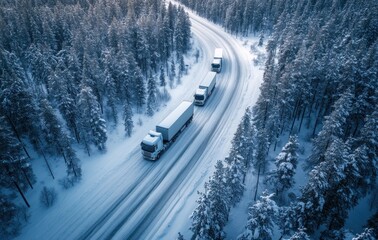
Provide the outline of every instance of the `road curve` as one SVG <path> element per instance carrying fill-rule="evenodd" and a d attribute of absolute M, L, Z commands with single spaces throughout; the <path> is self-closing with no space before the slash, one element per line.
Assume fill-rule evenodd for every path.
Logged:
<path fill-rule="evenodd" d="M 193 92 L 209 69 L 214 49 L 221 46 L 224 50 L 224 67 L 218 76 L 216 89 L 204 107 L 196 107 L 193 121 L 164 155 L 156 162 L 142 160 L 139 142 L 131 143 L 124 147 L 132 149 L 125 155 L 121 148 L 111 156 L 126 160 L 115 166 L 108 167 L 100 179 L 95 179 L 89 175 L 84 181 L 96 181 L 95 186 L 89 189 L 78 186 L 76 190 L 81 195 L 75 194 L 62 200 L 70 203 L 61 206 L 66 208 L 67 212 L 57 211 L 39 220 L 35 226 L 31 226 L 24 234 L 30 239 L 161 239 L 160 231 L 165 227 L 163 223 L 171 222 L 172 215 L 178 216 L 177 209 L 186 208 L 180 198 L 196 191 L 192 181 L 197 181 L 196 186 L 201 185 L 206 181 L 210 170 L 217 159 L 213 159 L 221 149 L 228 145 L 231 140 L 221 136 L 229 136 L 230 126 L 240 122 L 235 116 L 239 114 L 241 106 L 250 105 L 245 103 L 245 96 L 250 93 L 251 68 L 244 48 L 234 39 L 214 25 L 191 13 L 190 15 L 193 35 L 201 49 L 201 54 L 206 63 L 196 68 L 196 72 L 190 73 L 194 81 L 188 85 L 188 90 L 180 99 L 192 100 Z M 192 176 L 198 176 L 197 172 L 201 172 L 201 179 L 193 179 Z M 47 225 L 51 227 L 48 231 L 44 231 Z M 60 207 L 58 202 L 55 207 Z"/>
<path fill-rule="evenodd" d="M 216 146 L 211 147 L 213 150 L 219 147 L 219 138 L 222 134 L 222 130 L 227 128 L 232 119 L 233 114 L 243 99 L 251 74 L 247 56 L 240 53 L 240 45 L 226 34 L 218 29 L 207 23 L 191 13 L 192 31 L 195 37 L 205 49 L 202 50 L 212 54 L 215 47 L 222 47 L 225 52 L 225 62 L 223 70 L 218 81 L 218 86 L 214 95 L 210 98 L 205 107 L 196 109 L 194 123 L 199 123 L 195 126 L 192 126 L 182 141 L 176 148 L 177 154 L 171 157 L 176 160 L 174 161 L 150 188 L 154 191 L 147 191 L 135 208 L 121 215 L 118 224 L 105 234 L 98 237 L 106 239 L 157 239 L 151 226 L 159 226 L 163 215 L 167 209 L 166 205 L 171 203 L 177 201 L 177 193 L 180 189 L 185 188 L 185 184 L 193 171 L 199 171 L 199 162 L 208 160 L 204 156 L 204 152 L 208 150 L 211 143 Z M 177 170 L 171 171 L 176 166 Z M 175 206 L 169 211 L 174 211 Z"/>

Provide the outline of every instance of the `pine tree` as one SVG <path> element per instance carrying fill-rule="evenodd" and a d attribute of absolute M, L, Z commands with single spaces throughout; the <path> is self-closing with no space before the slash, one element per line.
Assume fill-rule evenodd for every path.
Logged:
<path fill-rule="evenodd" d="M 132 119 L 133 115 L 133 113 L 130 104 L 126 101 L 124 104 L 124 108 L 123 117 L 125 129 L 126 136 L 130 137 L 132 133 L 133 127 L 134 129 L 134 124 Z"/>
<path fill-rule="evenodd" d="M 305 229 L 301 228 L 300 228 L 288 239 L 291 240 L 310 240 L 310 238 L 305 231 Z"/>
<path fill-rule="evenodd" d="M 2 146 L 0 149 L 0 167 L 2 174 L 0 174 L 0 186 L 10 189 L 12 189 L 19 192 L 25 203 L 29 208 L 30 206 L 27 200 L 24 195 L 23 191 L 26 191 L 29 187 L 33 189 L 33 185 L 35 182 L 35 176 L 32 169 L 31 164 L 29 160 L 23 153 L 21 145 L 17 139 L 13 135 L 4 118 L 0 117 L 0 141 Z"/>
<path fill-rule="evenodd" d="M 166 84 L 165 73 L 165 71 L 162 65 L 160 68 L 160 78 L 159 76 L 160 82 L 160 86 L 165 88 Z"/>
<path fill-rule="evenodd" d="M 243 178 L 244 183 L 246 173 L 252 164 L 255 139 L 255 130 L 251 120 L 251 113 L 249 108 L 247 108 L 241 122 L 238 127 L 236 132 L 234 135 L 232 142 L 232 146 L 229 157 L 225 159 L 229 164 L 237 158 L 241 160 L 240 165 L 242 170 Z"/>
<path fill-rule="evenodd" d="M 38 136 L 39 138 L 37 114 L 38 110 L 33 96 L 30 89 L 26 83 L 25 78 L 26 78 L 24 70 L 21 66 L 21 63 L 15 54 L 6 51 L 2 51 L 0 57 L 4 64 L 2 79 L 0 86 L 1 91 L 0 94 L 0 111 L 10 124 L 18 140 L 22 142 L 21 138 L 24 134 L 30 138 L 32 143 L 35 143 Z"/>
<path fill-rule="evenodd" d="M 378 210 L 376 210 L 375 214 L 371 216 L 369 220 L 368 219 L 367 227 L 370 228 L 374 229 L 375 236 L 378 237 Z"/>
<path fill-rule="evenodd" d="M 90 87 L 82 87 L 79 97 L 78 106 L 79 113 L 81 118 L 81 134 L 83 138 L 88 140 L 88 141 L 92 142 L 97 146 L 99 150 L 105 150 L 105 143 L 107 139 L 106 130 L 105 120 L 101 118 L 101 115 L 98 103 L 95 96 L 94 96 Z"/>
<path fill-rule="evenodd" d="M 304 226 L 311 233 L 319 227 L 319 223 L 325 223 L 329 230 L 338 230 L 343 226 L 349 209 L 355 205 L 355 192 L 351 190 L 349 181 L 354 181 L 353 176 L 348 176 L 348 172 L 356 172 L 355 166 L 350 158 L 350 147 L 339 139 L 335 139 L 325 153 L 324 161 L 314 168 L 309 174 L 309 181 L 302 191 L 302 195 L 298 204 L 299 213 L 297 214 L 300 224 Z M 337 191 L 337 195 L 333 194 Z"/>
<path fill-rule="evenodd" d="M 50 146 L 54 146 L 56 152 L 60 154 L 64 159 L 66 164 L 67 170 L 67 174 L 69 177 L 71 176 L 77 180 L 79 180 L 81 176 L 80 162 L 72 148 L 70 141 L 70 137 L 66 134 L 62 128 L 60 123 L 52 108 L 46 99 L 42 99 L 41 102 L 41 118 L 43 131 L 45 135 L 45 140 Z"/>
<path fill-rule="evenodd" d="M 174 84 L 174 80 L 176 76 L 176 69 L 174 60 L 172 58 L 170 66 L 169 81 L 169 85 L 171 89 L 173 88 Z"/>
<path fill-rule="evenodd" d="M 154 78 L 152 75 L 148 78 L 147 89 L 148 96 L 147 99 L 147 114 L 148 116 L 152 116 L 154 113 L 156 109 L 157 105 L 156 93 L 157 91 L 156 83 Z"/>
<path fill-rule="evenodd" d="M 374 233 L 374 229 L 370 228 L 365 228 L 362 233 L 357 235 L 357 236 L 352 239 L 353 240 L 376 240 L 376 235 Z"/>
<path fill-rule="evenodd" d="M 248 217 L 248 222 L 246 226 L 246 230 L 240 239 L 263 239 L 267 240 L 272 239 L 273 233 L 273 228 L 276 217 L 278 212 L 278 208 L 275 202 L 272 200 L 273 194 L 269 194 L 265 191 L 258 201 L 249 208 Z"/>
<path fill-rule="evenodd" d="M 340 97 L 340 99 L 336 102 L 334 106 L 334 110 L 331 115 L 326 118 L 323 128 L 314 141 L 313 146 L 313 150 L 308 160 L 310 165 L 315 165 L 320 163 L 324 161 L 324 154 L 332 142 L 336 138 L 344 138 L 343 125 L 345 124 L 346 120 L 350 113 L 351 109 L 351 104 L 352 98 L 350 91 L 348 91 Z"/>
<path fill-rule="evenodd" d="M 229 204 L 230 194 L 227 190 L 225 179 L 224 180 L 225 170 L 222 161 L 218 160 L 215 167 L 215 171 L 212 177 L 210 178 L 209 183 L 208 199 L 210 203 L 210 209 L 211 219 L 212 225 L 209 226 L 212 232 L 214 239 L 223 239 L 225 235 L 223 229 L 226 224 L 228 220 L 229 208 L 230 208 Z"/>
<path fill-rule="evenodd" d="M 181 79 L 183 75 L 184 75 L 186 71 L 186 67 L 183 56 L 181 55 L 179 58 L 179 79 L 178 77 L 179 81 L 178 84 L 182 83 L 181 82 Z"/>
<path fill-rule="evenodd" d="M 297 136 L 290 136 L 288 143 L 284 146 L 282 150 L 276 158 L 275 163 L 276 169 L 269 174 L 268 181 L 271 181 L 272 185 L 276 187 L 276 194 L 280 194 L 286 190 L 291 188 L 295 184 L 293 177 L 294 177 L 298 160 L 298 145 L 299 145 L 298 141 Z"/>
<path fill-rule="evenodd" d="M 137 107 L 137 111 L 140 111 L 142 107 L 145 103 L 146 97 L 145 81 L 140 68 L 136 66 L 135 69 L 131 70 L 130 69 L 130 74 L 132 74 L 133 85 L 135 90 L 134 91 L 135 102 Z"/>
<path fill-rule="evenodd" d="M 113 119 L 115 126 L 118 122 L 117 107 L 117 96 L 116 83 L 114 79 L 108 69 L 107 67 L 106 70 L 104 74 L 105 78 L 104 79 L 104 85 L 106 89 L 106 91 L 107 103 L 110 109 L 111 118 Z"/>
<path fill-rule="evenodd" d="M 214 239 L 214 235 L 211 228 L 210 227 L 213 223 L 212 224 L 210 205 L 209 199 L 207 193 L 208 190 L 207 183 L 205 183 L 205 191 L 204 193 L 198 192 L 200 196 L 198 200 L 196 201 L 198 204 L 197 206 L 190 217 L 192 219 L 192 223 L 190 229 L 193 233 L 192 237 L 191 239 L 195 240 Z"/>
<path fill-rule="evenodd" d="M 244 187 L 245 187 L 243 183 L 244 175 L 243 164 L 244 166 L 242 159 L 238 158 L 234 158 L 234 159 L 225 170 L 225 176 L 226 182 L 227 192 L 229 192 L 230 198 L 230 203 L 233 207 L 234 206 L 240 201 L 244 191 Z"/>
<path fill-rule="evenodd" d="M 17 219 L 17 215 L 18 209 L 16 205 L 10 201 L 9 197 L 8 196 L 3 194 L 4 193 L 0 193 L 0 237 L 3 239 L 10 239 L 16 236 L 19 232 L 20 228 L 21 228 L 20 223 Z"/>

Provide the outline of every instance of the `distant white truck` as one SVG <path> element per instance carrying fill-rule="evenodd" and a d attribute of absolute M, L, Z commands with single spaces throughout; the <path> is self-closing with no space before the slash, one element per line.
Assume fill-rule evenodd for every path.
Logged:
<path fill-rule="evenodd" d="M 216 48 L 214 52 L 214 57 L 213 61 L 211 65 L 211 71 L 213 71 L 219 73 L 221 70 L 222 66 L 223 50 L 222 48 Z"/>
<path fill-rule="evenodd" d="M 211 95 L 216 85 L 216 72 L 208 72 L 196 91 L 194 95 L 194 104 L 197 105 L 204 105 L 209 96 Z"/>
<path fill-rule="evenodd" d="M 193 102 L 187 101 L 183 101 L 177 108 L 164 119 L 161 123 L 156 126 L 156 131 L 150 130 L 148 134 L 141 143 L 142 154 L 145 159 L 156 160 L 160 158 L 161 154 L 169 148 L 171 144 L 175 141 L 178 136 L 189 124 L 192 120 L 194 113 L 194 107 Z"/>

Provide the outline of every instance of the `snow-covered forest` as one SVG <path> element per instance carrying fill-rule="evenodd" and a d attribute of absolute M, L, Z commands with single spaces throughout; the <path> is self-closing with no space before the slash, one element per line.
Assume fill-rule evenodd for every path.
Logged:
<path fill-rule="evenodd" d="M 134 124 L 132 118 L 134 113 L 144 113 L 151 116 L 160 102 L 169 99 L 169 90 L 185 70 L 184 55 L 190 48 L 191 31 L 189 18 L 182 8 L 159 0 L 124 0 L 120 1 L 110 0 L 93 1 L 79 0 L 35 1 L 21 0 L 19 1 L 1 1 L 0 6 L 0 136 L 0 187 L 0 238 L 17 234 L 22 221 L 27 220 L 29 203 L 24 193 L 31 189 L 38 178 L 33 171 L 33 163 L 30 152 L 35 152 L 44 160 L 50 172 L 51 178 L 56 178 L 49 165 L 49 158 L 58 156 L 65 162 L 67 177 L 59 180 L 64 188 L 69 188 L 80 180 L 82 173 L 81 162 L 76 153 L 74 144 L 83 147 L 89 156 L 94 151 L 106 151 L 107 128 L 124 123 L 125 137 L 132 135 Z M 55 193 L 44 188 L 47 204 Z"/>
<path fill-rule="evenodd" d="M 279 230 L 282 239 L 347 239 L 348 233 L 344 227 L 350 210 L 368 195 L 377 196 L 378 118 L 378 2 L 373 0 L 359 1 L 306 1 L 282 1 L 278 0 L 264 1 L 251 0 L 221 1 L 180 0 L 197 13 L 222 26 L 232 34 L 245 36 L 252 34 L 260 36 L 260 44 L 266 44 L 267 56 L 261 94 L 255 106 L 247 111 L 235 135 L 229 157 L 217 163 L 215 173 L 205 185 L 205 191 L 199 193 L 198 205 L 191 217 L 193 239 L 223 239 L 225 235 L 224 228 L 227 223 L 230 210 L 240 199 L 243 194 L 245 173 L 252 167 L 258 178 L 264 178 L 264 185 L 270 192 L 262 192 L 260 198 L 252 200 L 245 232 L 240 234 L 239 239 L 272 239 L 274 230 Z M 378 211 L 376 197 L 371 197 L 371 219 L 366 219 L 365 230 L 354 239 L 375 239 L 378 235 Z M 307 182 L 299 182 L 300 190 L 295 196 L 291 190 L 295 184 L 294 176 L 298 167 L 308 175 Z M 298 166 L 298 157 L 301 145 L 309 146 L 311 152 L 303 157 L 302 164 Z M 276 158 L 271 160 L 272 152 L 279 152 L 278 143 L 288 141 Z"/>
<path fill-rule="evenodd" d="M 178 0 L 199 15 L 221 26 L 236 38 L 260 40 L 251 49 L 267 49 L 260 59 L 246 63 L 244 53 L 231 36 L 217 33 L 221 29 L 212 27 L 204 19 L 190 16 L 179 4 L 163 0 L 1 0 L 0 5 L 0 198 L 0 239 L 11 239 L 17 236 L 32 217 L 31 212 L 38 214 L 21 239 L 36 239 L 41 236 L 59 239 L 66 238 L 137 238 L 142 230 L 149 236 L 168 236 L 173 227 L 189 221 L 190 228 L 178 233 L 178 239 L 229 239 L 230 221 L 238 217 L 244 231 L 237 232 L 237 239 L 378 239 L 378 190 L 377 186 L 378 154 L 378 2 L 374 0 Z M 186 86 L 193 87 L 208 67 L 210 53 L 217 43 L 224 46 L 225 62 L 215 91 L 208 104 L 196 112 L 188 139 L 180 138 L 164 159 L 154 162 L 143 161 L 137 145 L 125 151 L 128 158 L 110 162 L 117 154 L 107 154 L 111 166 L 104 167 L 103 176 L 93 170 L 92 183 L 81 184 L 86 180 L 84 162 L 99 155 L 106 156 L 111 136 L 122 126 L 122 138 L 139 143 L 143 134 L 133 139 L 141 116 L 150 119 L 158 115 L 157 109 L 165 107 L 188 67 L 184 59 L 205 57 L 202 67 Z M 227 158 L 216 160 L 208 181 L 199 182 L 210 170 L 200 163 L 206 149 L 222 148 L 231 145 Z M 265 71 L 257 104 L 249 103 L 242 90 L 257 86 L 249 83 L 251 69 Z M 352 232 L 345 226 L 352 210 L 360 204 L 369 205 L 369 214 L 363 213 L 354 221 L 362 226 L 361 232 Z M 75 193 L 77 198 L 65 198 L 49 219 L 45 210 L 58 201 L 56 188 L 45 185 L 46 177 L 68 195 Z M 178 209 L 188 207 L 180 204 L 188 204 L 192 214 L 183 220 L 165 220 L 181 213 Z M 44 208 L 31 207 L 29 196 L 33 188 L 43 190 L 35 194 Z M 203 183 L 194 206 L 182 200 Z M 229 120 L 237 116 L 227 116 L 228 107 L 241 109 L 239 125 Z M 232 214 L 244 200 L 250 203 L 243 216 Z M 188 58 L 192 45 L 192 31 L 202 45 Z M 227 137 L 218 128 L 236 129 L 231 144 Z M 62 221 L 62 226 L 43 226 L 52 219 Z M 38 160 L 43 162 L 43 173 L 34 171 Z M 187 176 L 192 175 L 188 185 L 180 189 Z M 179 93 L 190 95 L 193 89 L 187 88 Z M 169 176 L 170 170 L 182 175 L 178 177 Z M 76 215 L 61 214 L 74 209 Z M 81 192 L 68 192 L 81 186 Z M 68 204 L 62 202 L 68 199 L 75 200 Z M 187 150 L 177 143 L 181 140 Z M 209 147 L 211 141 L 220 142 Z M 169 226 L 158 226 L 161 222 Z M 154 191 L 161 191 L 162 197 Z"/>

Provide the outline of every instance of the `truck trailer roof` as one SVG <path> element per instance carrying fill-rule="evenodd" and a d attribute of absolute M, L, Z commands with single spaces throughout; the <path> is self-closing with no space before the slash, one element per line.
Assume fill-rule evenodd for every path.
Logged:
<path fill-rule="evenodd" d="M 220 60 L 223 56 L 223 49 L 221 48 L 216 48 L 214 52 L 214 58 L 219 58 Z"/>
<path fill-rule="evenodd" d="M 201 83 L 199 87 L 201 88 L 202 86 L 202 88 L 205 87 L 205 88 L 209 87 L 212 83 L 214 78 L 215 78 L 216 74 L 216 72 L 208 72 L 205 77 Z"/>
<path fill-rule="evenodd" d="M 191 101 L 183 101 L 180 105 L 163 120 L 158 126 L 161 127 L 169 129 L 184 112 L 193 104 Z"/>

